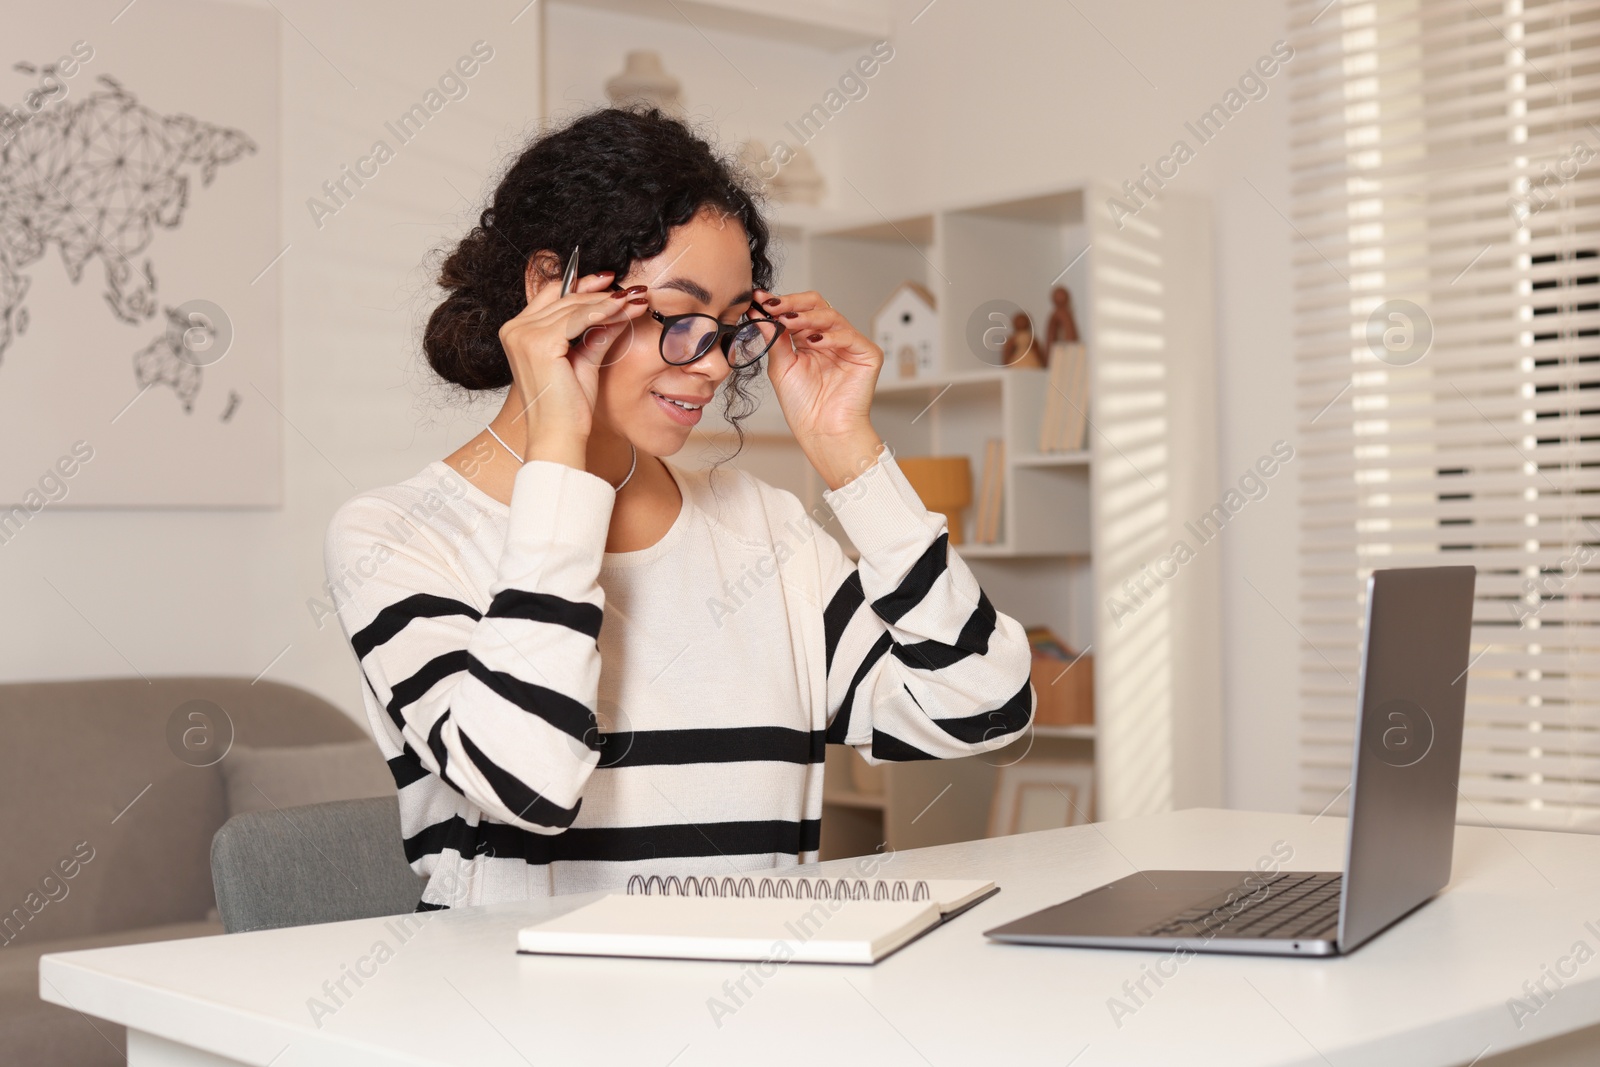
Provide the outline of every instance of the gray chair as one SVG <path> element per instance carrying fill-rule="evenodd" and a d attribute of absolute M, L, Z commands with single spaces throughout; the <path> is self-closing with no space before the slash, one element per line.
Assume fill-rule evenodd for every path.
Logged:
<path fill-rule="evenodd" d="M 403 851 L 397 801 L 394 796 L 327 803 L 240 814 L 229 819 L 214 836 L 211 849 L 211 867 L 217 906 L 226 932 L 233 933 L 414 912 L 424 884 L 408 864 Z"/>

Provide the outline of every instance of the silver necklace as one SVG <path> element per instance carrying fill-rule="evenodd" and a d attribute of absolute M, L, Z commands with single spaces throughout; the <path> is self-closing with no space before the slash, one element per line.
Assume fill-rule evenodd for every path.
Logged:
<path fill-rule="evenodd" d="M 630 443 L 631 460 L 629 470 L 623 479 L 614 487 L 614 491 L 620 491 L 629 481 L 635 472 L 637 464 L 637 452 L 635 447 Z M 513 450 L 494 430 L 491 425 L 486 425 L 485 429 L 496 441 L 520 462 L 524 462 L 523 457 Z"/>

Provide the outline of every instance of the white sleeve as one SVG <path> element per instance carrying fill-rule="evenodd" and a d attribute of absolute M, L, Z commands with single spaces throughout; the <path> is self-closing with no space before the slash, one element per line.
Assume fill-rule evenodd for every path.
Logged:
<path fill-rule="evenodd" d="M 381 546 L 369 568 L 374 572 L 337 601 L 338 616 L 371 692 L 386 712 L 391 735 L 415 761 L 497 820 L 537 833 L 555 834 L 573 824 L 584 787 L 599 758 L 599 734 L 594 715 L 601 662 L 597 642 L 604 604 L 598 579 L 615 491 L 602 478 L 559 464 L 535 460 L 524 465 L 515 477 L 507 537 L 486 611 L 479 611 L 440 546 L 421 535 L 395 546 L 394 525 L 411 521 L 399 505 L 374 496 L 357 496 L 337 512 L 327 534 L 325 560 L 329 576 L 347 573 L 346 563 Z"/>
<path fill-rule="evenodd" d="M 956 757 L 1000 747 L 1012 741 L 1031 721 L 1035 698 L 1030 683 L 1031 650 L 1024 630 L 1015 620 L 996 611 L 959 555 L 949 549 L 944 516 L 928 512 L 886 448 L 875 465 L 846 485 L 823 495 L 862 557 L 853 566 L 830 536 L 820 538 L 825 600 L 824 623 L 830 723 L 826 740 L 855 746 L 871 762 Z"/>

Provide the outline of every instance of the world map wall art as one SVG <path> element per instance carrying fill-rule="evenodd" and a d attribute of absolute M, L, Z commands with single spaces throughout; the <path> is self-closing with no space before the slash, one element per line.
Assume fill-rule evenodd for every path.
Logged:
<path fill-rule="evenodd" d="M 51 507 L 269 507 L 281 505 L 281 413 L 278 27 L 273 9 L 165 0 L 102 13 L 90 5 L 31 5 L 9 13 L 0 52 L 0 507 L 39 505 L 41 479 L 52 488 Z M 72 467 L 70 479 L 48 476 Z"/>

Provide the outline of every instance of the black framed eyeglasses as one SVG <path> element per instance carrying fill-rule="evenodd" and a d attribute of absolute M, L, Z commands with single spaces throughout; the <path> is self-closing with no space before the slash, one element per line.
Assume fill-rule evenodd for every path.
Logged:
<path fill-rule="evenodd" d="M 748 314 L 738 323 L 724 323 L 714 316 L 701 312 L 665 316 L 649 308 L 649 313 L 662 327 L 659 343 L 661 358 L 670 365 L 683 366 L 693 363 L 709 353 L 714 346 L 719 345 L 732 370 L 752 365 L 768 352 L 786 329 L 773 318 Z M 620 283 L 612 283 L 611 290 L 622 290 Z"/>

